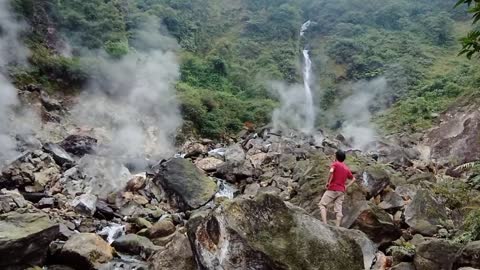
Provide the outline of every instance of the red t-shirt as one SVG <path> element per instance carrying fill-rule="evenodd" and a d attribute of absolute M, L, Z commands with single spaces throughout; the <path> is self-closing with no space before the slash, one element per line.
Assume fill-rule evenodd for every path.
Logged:
<path fill-rule="evenodd" d="M 331 165 L 331 169 L 333 169 L 333 177 L 328 188 L 328 190 L 345 192 L 346 188 L 345 189 L 346 180 L 349 179 L 353 179 L 353 176 L 350 170 L 343 162 L 336 161 Z"/>

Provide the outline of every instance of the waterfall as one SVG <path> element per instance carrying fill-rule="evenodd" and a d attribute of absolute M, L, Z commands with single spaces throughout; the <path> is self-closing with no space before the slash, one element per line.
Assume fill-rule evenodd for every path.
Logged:
<path fill-rule="evenodd" d="M 312 63 L 310 59 L 309 50 L 305 48 L 303 50 L 304 63 L 303 74 L 305 97 L 305 124 L 304 126 L 305 130 L 309 132 L 313 130 L 315 122 L 315 111 L 314 107 L 313 96 L 310 84 L 311 82 Z M 311 24 L 312 22 L 309 20 L 303 24 L 301 28 L 300 34 L 303 38 L 305 32 Z"/>

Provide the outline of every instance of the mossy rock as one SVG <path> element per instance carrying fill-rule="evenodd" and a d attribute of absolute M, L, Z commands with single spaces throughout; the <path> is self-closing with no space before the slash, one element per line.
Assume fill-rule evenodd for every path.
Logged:
<path fill-rule="evenodd" d="M 195 220 L 196 226 L 189 225 L 190 238 L 198 255 L 198 263 L 206 269 L 289 269 L 293 270 L 308 269 L 363 269 L 372 263 L 374 251 L 373 243 L 360 231 L 342 229 L 323 225 L 320 221 L 295 208 L 290 208 L 280 199 L 271 195 L 265 194 L 253 199 L 245 199 L 239 198 L 226 202 L 201 221 Z"/>
<path fill-rule="evenodd" d="M 42 213 L 27 213 L 11 212 L 6 214 L 0 215 L 0 268 L 3 269 L 10 267 L 14 269 L 25 269 L 21 267 L 32 265 L 42 265 L 46 257 L 47 253 L 46 247 L 56 238 L 59 232 L 59 226 L 51 221 L 48 216 Z"/>
<path fill-rule="evenodd" d="M 417 191 L 417 192 L 411 203 L 406 207 L 405 212 L 405 221 L 413 230 L 418 232 L 424 235 L 431 236 L 437 233 L 438 227 L 436 226 L 445 224 L 447 217 L 446 209 L 444 205 L 440 203 L 434 198 L 432 193 L 425 189 L 421 189 Z"/>
<path fill-rule="evenodd" d="M 325 185 L 328 179 L 329 169 L 332 161 L 324 153 L 317 153 L 307 160 L 298 161 L 293 171 L 293 177 L 300 185 L 296 196 L 290 201 L 293 203 L 303 208 L 311 213 L 318 209 L 318 203 L 325 190 Z"/>

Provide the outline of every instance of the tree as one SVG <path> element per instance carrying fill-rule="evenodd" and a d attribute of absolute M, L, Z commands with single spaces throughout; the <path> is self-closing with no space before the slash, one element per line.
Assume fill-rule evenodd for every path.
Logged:
<path fill-rule="evenodd" d="M 480 30 L 474 30 L 470 32 L 466 36 L 461 39 L 462 46 L 462 50 L 460 51 L 460 55 L 466 55 L 470 59 L 474 55 L 480 52 Z M 473 24 L 476 24 L 480 19 L 480 0 L 459 0 L 455 6 L 458 7 L 465 4 L 469 7 L 468 12 L 472 14 L 473 20 Z"/>

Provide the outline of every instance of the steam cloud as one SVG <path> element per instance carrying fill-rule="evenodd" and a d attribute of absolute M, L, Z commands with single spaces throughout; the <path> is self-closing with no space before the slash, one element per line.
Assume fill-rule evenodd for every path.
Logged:
<path fill-rule="evenodd" d="M 377 107 L 383 103 L 381 94 L 387 90 L 387 81 L 383 76 L 369 81 L 363 81 L 357 82 L 351 85 L 353 93 L 352 95 L 343 100 L 340 108 L 344 115 L 345 121 L 342 126 L 342 134 L 351 141 L 354 148 L 366 151 L 370 150 L 377 138 L 377 132 L 375 126 L 371 121 L 372 115 L 370 108 L 375 105 Z"/>
<path fill-rule="evenodd" d="M 25 63 L 28 55 L 28 49 L 22 45 L 20 38 L 20 32 L 24 29 L 24 25 L 15 18 L 8 1 L 0 1 L 0 168 L 9 160 L 15 158 L 17 154 L 16 147 L 16 142 L 13 135 L 17 133 L 16 131 L 22 128 L 14 121 L 15 107 L 19 105 L 17 91 L 11 82 L 8 77 L 8 65 L 13 64 L 20 64 Z"/>
<path fill-rule="evenodd" d="M 305 108 L 307 105 L 307 99 L 303 85 L 296 84 L 288 85 L 282 82 L 270 82 L 270 88 L 273 94 L 279 98 L 280 106 L 273 111 L 272 118 L 272 122 L 274 130 L 285 130 L 290 129 L 301 130 L 307 132 L 311 131 L 307 123 L 308 121 Z"/>
<path fill-rule="evenodd" d="M 133 40 L 134 45 L 137 50 L 118 60 L 112 60 L 104 54 L 96 52 L 88 52 L 95 53 L 100 64 L 100 68 L 86 91 L 79 98 L 79 102 L 71 112 L 77 125 L 100 130 L 103 135 L 102 148 L 98 150 L 99 155 L 109 159 L 125 161 L 141 160 L 147 158 L 161 159 L 170 156 L 174 153 L 174 137 L 182 122 L 175 94 L 174 83 L 179 77 L 179 64 L 175 52 L 177 45 L 175 40 L 160 34 L 159 29 L 160 23 L 156 20 L 148 22 Z M 100 182 L 110 187 L 104 187 L 104 194 L 123 186 L 128 179 L 122 171 L 117 169 L 117 165 L 104 161 L 96 162 L 81 162 L 87 174 L 98 178 L 96 182 Z M 98 169 L 101 162 L 111 168 Z"/>

